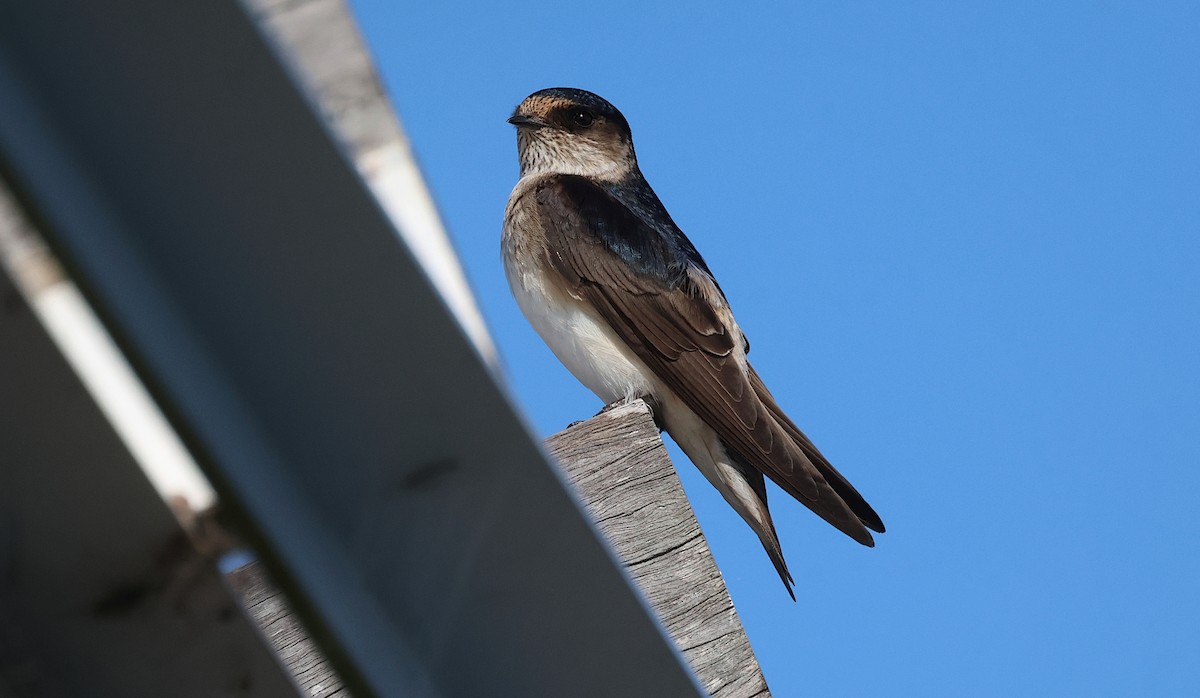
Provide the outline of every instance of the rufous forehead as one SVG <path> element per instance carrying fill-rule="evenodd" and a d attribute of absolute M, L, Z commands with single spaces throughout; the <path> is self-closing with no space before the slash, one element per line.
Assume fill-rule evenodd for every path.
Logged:
<path fill-rule="evenodd" d="M 544 116 L 557 109 L 574 105 L 574 101 L 561 97 L 555 97 L 534 95 L 525 99 L 518 107 L 517 111 L 523 114 L 537 116 Z"/>

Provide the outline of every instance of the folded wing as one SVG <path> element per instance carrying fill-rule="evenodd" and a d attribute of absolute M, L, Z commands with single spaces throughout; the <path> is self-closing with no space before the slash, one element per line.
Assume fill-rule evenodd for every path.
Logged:
<path fill-rule="evenodd" d="M 721 319 L 729 316 L 726 302 L 694 249 L 678 229 L 649 224 L 611 193 L 582 177 L 560 176 L 541 181 L 535 194 L 539 219 L 546 236 L 548 262 L 562 275 L 576 296 L 590 304 L 660 379 L 736 453 L 829 523 L 864 545 L 874 545 L 867 527 L 882 532 L 885 528 L 875 512 L 779 408 L 738 347 L 745 339 Z"/>

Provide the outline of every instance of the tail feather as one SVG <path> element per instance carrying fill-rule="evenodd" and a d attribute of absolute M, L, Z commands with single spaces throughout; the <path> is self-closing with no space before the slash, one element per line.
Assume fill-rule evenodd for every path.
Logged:
<path fill-rule="evenodd" d="M 733 464 L 752 489 L 757 499 L 759 518 L 766 525 L 760 525 L 752 519 L 745 519 L 756 533 L 791 598 L 795 602 L 794 581 L 787 566 L 773 521 L 769 511 L 764 475 L 761 471 L 748 463 L 724 443 L 725 450 Z"/>
<path fill-rule="evenodd" d="M 784 585 L 786 590 L 794 603 L 797 599 L 793 588 L 794 581 L 788 569 L 781 550 L 773 525 L 772 524 L 771 537 L 768 544 L 768 539 L 760 536 L 760 540 L 773 564 Z"/>
<path fill-rule="evenodd" d="M 853 486 L 823 455 L 812 442 L 787 416 L 778 405 L 753 367 L 748 365 L 749 378 L 757 396 L 761 402 L 834 491 L 864 526 L 882 534 L 886 529 L 880 517 Z M 873 544 L 851 535 L 865 545 Z"/>

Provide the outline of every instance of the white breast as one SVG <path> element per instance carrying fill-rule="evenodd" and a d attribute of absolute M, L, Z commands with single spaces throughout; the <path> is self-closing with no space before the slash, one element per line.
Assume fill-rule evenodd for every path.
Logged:
<path fill-rule="evenodd" d="M 556 356 L 576 378 L 607 404 L 620 400 L 656 394 L 652 374 L 628 347 L 596 313 L 583 302 L 560 290 L 546 275 L 555 272 L 538 267 L 528 268 L 505 251 L 505 267 L 511 289 L 524 315 Z"/>

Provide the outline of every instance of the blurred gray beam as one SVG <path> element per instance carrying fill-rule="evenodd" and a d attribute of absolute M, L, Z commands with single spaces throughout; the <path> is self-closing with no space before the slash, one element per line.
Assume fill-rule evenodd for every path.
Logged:
<path fill-rule="evenodd" d="M 350 10 L 344 0 L 242 0 L 276 47 L 279 55 L 321 113 L 389 216 L 394 220 L 407 244 L 481 353 L 490 364 L 496 365 L 496 351 L 407 139 L 386 96 Z"/>
<path fill-rule="evenodd" d="M 644 593 L 709 694 L 718 698 L 770 698 L 770 693 L 740 621 L 646 403 L 638 400 L 575 424 L 545 442 L 640 589 Z M 251 561 L 225 576 L 297 680 L 313 698 L 346 698 L 340 682 L 259 564 Z"/>
<path fill-rule="evenodd" d="M 239 611 L 237 600 L 225 589 L 213 563 L 198 553 L 6 275 L 0 274 L 0 695 L 22 698 L 161 696 L 195 697 L 299 695 L 252 624 Z"/>
<path fill-rule="evenodd" d="M 217 486 L 223 502 L 237 513 L 355 695 L 700 695 L 700 688 L 489 374 L 488 370 L 343 155 L 235 0 L 200 3 L 5 3 L 0 16 L 0 159 L 57 250 Z"/>

